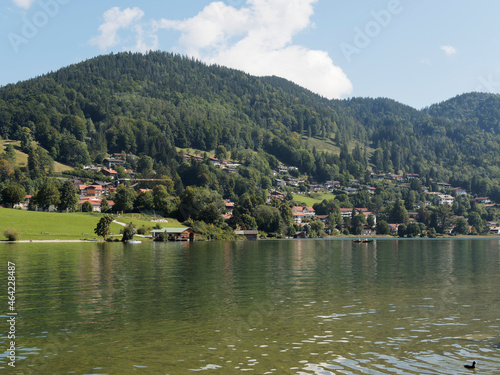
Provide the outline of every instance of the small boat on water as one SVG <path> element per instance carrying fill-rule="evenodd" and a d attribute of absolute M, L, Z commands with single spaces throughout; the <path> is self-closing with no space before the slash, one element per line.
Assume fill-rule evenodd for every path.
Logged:
<path fill-rule="evenodd" d="M 372 239 L 356 239 L 352 241 L 355 243 L 369 243 L 375 241 Z"/>
<path fill-rule="evenodd" d="M 137 244 L 142 243 L 142 241 L 136 240 L 128 240 L 128 242 L 126 243 L 133 244 Z"/>

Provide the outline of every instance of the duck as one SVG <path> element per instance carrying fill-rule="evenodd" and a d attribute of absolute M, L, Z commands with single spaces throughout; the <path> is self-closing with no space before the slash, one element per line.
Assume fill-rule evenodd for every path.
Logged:
<path fill-rule="evenodd" d="M 475 369 L 476 361 L 474 361 L 473 360 L 472 365 L 467 365 L 469 364 L 464 365 L 464 368 L 469 369 Z"/>

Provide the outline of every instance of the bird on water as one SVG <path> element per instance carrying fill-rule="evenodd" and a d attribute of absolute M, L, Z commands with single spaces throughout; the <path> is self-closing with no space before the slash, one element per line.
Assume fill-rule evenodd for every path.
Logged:
<path fill-rule="evenodd" d="M 474 361 L 473 360 L 472 365 L 469 365 L 467 364 L 463 366 L 467 369 L 475 369 L 476 361 Z"/>

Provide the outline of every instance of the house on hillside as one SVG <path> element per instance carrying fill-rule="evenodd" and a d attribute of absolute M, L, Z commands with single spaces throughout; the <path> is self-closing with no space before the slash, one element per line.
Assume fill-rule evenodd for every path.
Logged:
<path fill-rule="evenodd" d="M 101 170 L 101 173 L 105 176 L 107 176 L 113 178 L 117 178 L 118 176 L 118 172 L 112 169 L 105 169 L 105 168 Z"/>
<path fill-rule="evenodd" d="M 355 194 L 359 191 L 358 190 L 357 188 L 345 187 L 343 190 L 345 193 L 349 195 L 350 194 Z"/>
<path fill-rule="evenodd" d="M 453 187 L 449 184 L 448 183 L 444 183 L 440 182 L 441 183 L 437 183 L 438 187 L 443 190 L 450 189 Z"/>
<path fill-rule="evenodd" d="M 490 204 L 491 202 L 490 198 L 488 197 L 478 197 L 474 199 L 475 202 L 479 204 Z"/>
<path fill-rule="evenodd" d="M 377 188 L 368 186 L 364 188 L 366 189 L 365 190 L 370 194 L 375 194 L 376 190 L 376 189 Z"/>
<path fill-rule="evenodd" d="M 110 157 L 103 160 L 103 164 L 104 164 L 109 168 L 110 168 L 117 165 L 122 166 L 125 164 L 125 160 L 112 157 Z"/>
<path fill-rule="evenodd" d="M 325 181 L 324 187 L 329 190 L 331 190 L 335 189 L 340 188 L 341 185 L 339 181 L 327 181 L 326 183 Z"/>
<path fill-rule="evenodd" d="M 285 198 L 285 194 L 282 193 L 277 191 L 274 191 L 269 194 L 268 199 L 269 200 L 273 198 L 280 200 L 286 199 Z"/>
<path fill-rule="evenodd" d="M 225 213 L 232 213 L 235 207 L 235 205 L 232 201 L 228 200 L 224 200 L 225 206 Z"/>
<path fill-rule="evenodd" d="M 279 187 L 286 187 L 287 185 L 287 184 L 284 180 L 278 179 L 274 180 L 276 181 L 276 186 Z"/>
<path fill-rule="evenodd" d="M 403 179 L 403 175 L 394 174 L 390 174 L 389 177 L 391 179 L 395 181 L 402 181 Z"/>
<path fill-rule="evenodd" d="M 311 219 L 312 218 L 315 216 L 315 210 L 311 207 L 299 206 L 296 206 L 292 207 L 292 213 L 300 213 L 304 214 L 305 218 Z"/>
<path fill-rule="evenodd" d="M 455 195 L 455 196 L 466 195 L 467 195 L 467 190 L 463 188 L 459 187 L 455 188 L 454 187 L 453 191 Z"/>
<path fill-rule="evenodd" d="M 454 198 L 450 195 L 440 194 L 438 196 L 440 206 L 441 205 L 447 204 L 451 206 L 454 202 Z"/>

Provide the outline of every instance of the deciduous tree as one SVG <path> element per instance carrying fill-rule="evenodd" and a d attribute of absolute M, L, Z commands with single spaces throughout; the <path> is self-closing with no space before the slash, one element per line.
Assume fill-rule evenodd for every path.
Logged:
<path fill-rule="evenodd" d="M 99 221 L 95 229 L 94 228 L 94 233 L 99 236 L 102 236 L 105 241 L 106 237 L 110 234 L 110 225 L 112 221 L 113 223 L 113 217 L 109 215 L 104 215 Z"/>

